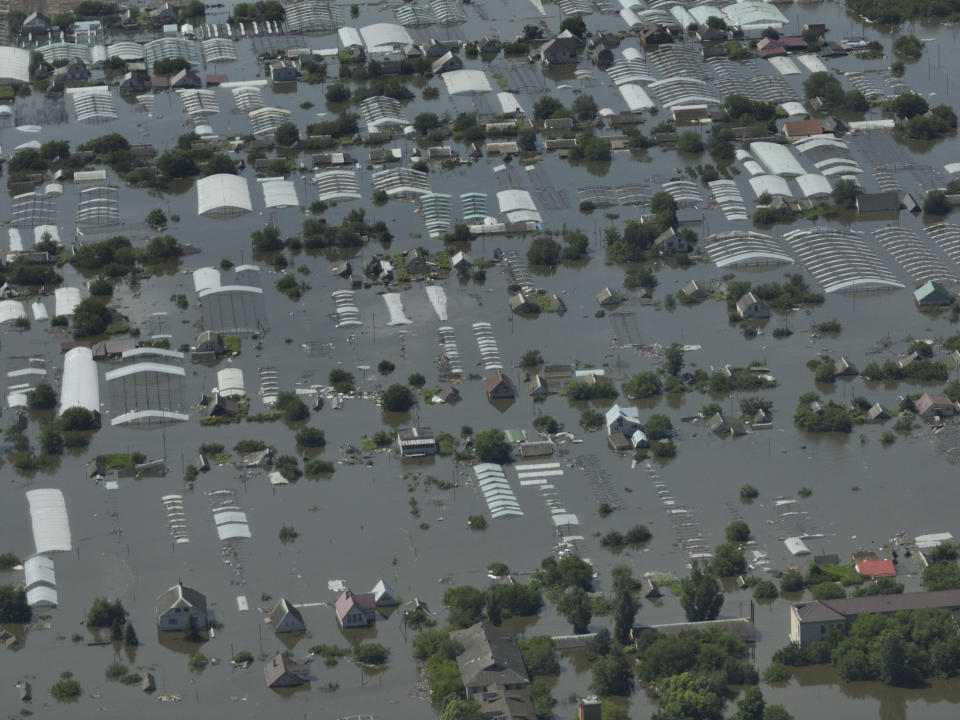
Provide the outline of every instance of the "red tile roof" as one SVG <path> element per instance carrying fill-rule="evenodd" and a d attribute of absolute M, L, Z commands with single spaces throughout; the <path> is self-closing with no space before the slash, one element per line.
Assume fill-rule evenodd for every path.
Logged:
<path fill-rule="evenodd" d="M 816 119 L 788 121 L 783 124 L 783 133 L 788 137 L 796 137 L 803 136 L 818 135 L 822 133 L 822 126 L 820 120 Z"/>
<path fill-rule="evenodd" d="M 896 577 L 896 571 L 895 565 L 891 559 L 885 559 L 883 560 L 866 560 L 858 562 L 856 566 L 858 573 L 872 578 L 885 577 Z"/>
<path fill-rule="evenodd" d="M 340 595 L 335 602 L 335 608 L 338 618 L 342 621 L 353 607 L 362 610 L 372 610 L 376 608 L 376 603 L 374 593 L 354 594 L 351 590 L 347 589 Z"/>

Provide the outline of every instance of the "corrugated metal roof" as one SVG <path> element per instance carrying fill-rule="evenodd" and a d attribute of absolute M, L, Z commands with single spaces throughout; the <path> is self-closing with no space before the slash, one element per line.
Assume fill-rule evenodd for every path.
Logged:
<path fill-rule="evenodd" d="M 72 549 L 71 535 L 63 493 L 57 489 L 36 489 L 26 492 L 31 518 L 33 535 L 37 553 L 68 552 Z"/>

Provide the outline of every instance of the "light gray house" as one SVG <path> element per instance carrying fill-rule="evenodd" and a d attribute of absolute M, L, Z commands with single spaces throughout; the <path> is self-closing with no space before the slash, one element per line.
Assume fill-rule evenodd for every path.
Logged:
<path fill-rule="evenodd" d="M 739 316 L 743 319 L 754 319 L 769 318 L 771 314 L 769 307 L 759 298 L 751 292 L 747 292 L 737 301 L 736 305 Z"/>
<path fill-rule="evenodd" d="M 270 617 L 272 626 L 275 633 L 285 633 L 302 632 L 306 630 L 306 625 L 299 610 L 295 607 L 285 598 L 281 598 L 271 612 Z"/>
<path fill-rule="evenodd" d="M 639 410 L 635 407 L 622 407 L 615 403 L 606 413 L 605 418 L 608 435 L 621 434 L 628 438 L 631 437 L 636 430 L 642 430 L 642 424 L 639 417 Z"/>
<path fill-rule="evenodd" d="M 191 618 L 193 618 L 197 629 L 204 630 L 208 628 L 207 607 L 206 598 L 202 593 L 178 583 L 156 599 L 155 606 L 156 619 L 159 629 L 166 631 L 183 631 L 187 629 Z"/>
<path fill-rule="evenodd" d="M 399 604 L 396 594 L 390 586 L 386 584 L 384 580 L 380 579 L 371 591 L 374 597 L 374 600 L 377 607 L 396 606 Z"/>

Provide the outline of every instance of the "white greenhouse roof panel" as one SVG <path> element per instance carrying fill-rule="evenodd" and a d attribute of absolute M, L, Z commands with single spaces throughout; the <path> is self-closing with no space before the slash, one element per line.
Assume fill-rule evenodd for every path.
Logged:
<path fill-rule="evenodd" d="M 185 368 L 163 363 L 143 362 L 139 362 L 134 364 L 128 365 L 109 371 L 105 375 L 105 381 L 110 382 L 130 376 L 146 373 L 155 373 L 185 377 Z"/>
<path fill-rule="evenodd" d="M 514 94 L 509 92 L 498 92 L 496 96 L 500 105 L 502 114 L 509 115 L 518 113 L 525 114 L 525 112 Z"/>
<path fill-rule="evenodd" d="M 398 24 L 390 23 L 377 23 L 361 27 L 359 32 L 368 51 L 387 46 L 404 46 L 413 44 L 413 40 L 406 28 Z"/>
<path fill-rule="evenodd" d="M 775 197 L 789 198 L 793 196 L 786 179 L 775 175 L 759 175 L 749 178 L 749 184 L 758 198 L 765 193 Z"/>
<path fill-rule="evenodd" d="M 795 179 L 798 185 L 805 198 L 809 198 L 818 196 L 831 194 L 832 190 L 830 182 L 824 175 L 815 173 L 809 173 L 795 177 Z"/>
<path fill-rule="evenodd" d="M 455 70 L 441 74 L 450 95 L 465 94 L 476 94 L 492 92 L 492 88 L 486 75 L 483 71 L 477 70 Z"/>
<path fill-rule="evenodd" d="M 64 356 L 64 362 L 60 400 L 59 414 L 72 407 L 83 407 L 92 412 L 99 412 L 100 406 L 100 396 L 97 369 L 91 349 L 86 347 L 79 347 L 69 350 Z"/>
<path fill-rule="evenodd" d="M 31 518 L 33 535 L 37 554 L 44 554 L 58 552 L 70 552 L 72 548 L 72 540 L 63 493 L 57 489 L 35 489 L 26 492 Z"/>
<path fill-rule="evenodd" d="M 217 218 L 229 218 L 248 213 L 252 211 L 252 203 L 246 178 L 236 175 L 223 173 L 209 176 L 197 181 L 198 204 L 198 214 L 208 217 Z"/>
<path fill-rule="evenodd" d="M 338 35 L 340 43 L 344 48 L 359 47 L 363 47 L 364 42 L 359 30 L 354 27 L 342 27 L 338 29 Z"/>
<path fill-rule="evenodd" d="M 268 178 L 260 180 L 265 202 L 266 208 L 278 208 L 299 207 L 299 202 L 296 187 L 294 182 L 286 180 L 282 178 Z"/>
<path fill-rule="evenodd" d="M 754 26 L 759 25 L 776 27 L 786 25 L 789 21 L 779 9 L 771 3 L 748 1 L 735 3 L 725 6 L 722 11 L 735 26 Z"/>
<path fill-rule="evenodd" d="M 0 85 L 9 85 L 15 83 L 28 83 L 30 79 L 29 71 L 30 51 L 24 49 L 7 46 L 0 46 Z"/>
<path fill-rule="evenodd" d="M 788 101 L 777 106 L 788 113 L 788 117 L 808 116 L 808 112 L 805 107 L 801 103 L 794 101 Z"/>
<path fill-rule="evenodd" d="M 79 288 L 71 287 L 61 287 L 54 290 L 55 304 L 55 315 L 60 316 L 72 316 L 76 307 L 81 301 L 81 296 Z"/>
<path fill-rule="evenodd" d="M 184 422 L 189 420 L 189 415 L 183 413 L 161 410 L 150 409 L 146 410 L 132 411 L 111 418 L 111 426 L 130 424 L 160 422 Z"/>
<path fill-rule="evenodd" d="M 212 267 L 204 267 L 196 270 L 192 273 L 194 288 L 197 293 L 206 290 L 215 289 L 221 287 L 221 276 L 220 271 Z"/>
<path fill-rule="evenodd" d="M 56 585 L 54 562 L 50 557 L 41 554 L 37 554 L 24 561 L 25 585 L 28 588 L 38 583 L 45 583 L 52 586 Z"/>
<path fill-rule="evenodd" d="M 23 304 L 14 300 L 2 300 L 0 303 L 0 324 L 16 321 L 21 318 L 27 319 L 27 316 Z"/>
<path fill-rule="evenodd" d="M 40 585 L 26 591 L 27 604 L 31 607 L 56 607 L 58 604 L 58 598 L 57 591 L 53 588 Z"/>
<path fill-rule="evenodd" d="M 225 368 L 218 371 L 217 378 L 218 391 L 220 395 L 227 397 L 241 397 L 246 395 L 242 369 L 238 368 Z"/>
<path fill-rule="evenodd" d="M 622 96 L 630 111 L 637 112 L 651 109 L 655 107 L 655 104 L 646 92 L 639 84 L 627 83 L 619 86 L 618 89 Z"/>
<path fill-rule="evenodd" d="M 788 177 L 801 175 L 806 173 L 803 167 L 790 151 L 788 147 L 776 143 L 766 142 L 751 142 L 750 150 L 755 159 L 766 168 L 770 174 Z"/>

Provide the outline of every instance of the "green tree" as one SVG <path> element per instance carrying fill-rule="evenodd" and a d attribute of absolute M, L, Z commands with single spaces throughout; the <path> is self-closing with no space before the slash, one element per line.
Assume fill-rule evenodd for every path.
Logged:
<path fill-rule="evenodd" d="M 304 427 L 297 431 L 295 438 L 297 445 L 303 447 L 321 447 L 325 446 L 325 435 L 323 430 L 311 427 Z"/>
<path fill-rule="evenodd" d="M 274 138 L 276 143 L 281 146 L 288 147 L 292 146 L 298 142 L 300 138 L 299 130 L 295 124 L 291 122 L 285 122 L 277 127 L 275 131 Z"/>
<path fill-rule="evenodd" d="M 830 72 L 821 71 L 812 73 L 803 83 L 803 87 L 806 98 L 823 97 L 827 102 L 835 104 L 842 102 L 843 94 L 843 88 L 838 78 Z"/>
<path fill-rule="evenodd" d="M 748 541 L 750 536 L 750 530 L 748 525 L 743 521 L 734 521 L 725 529 L 725 537 L 729 542 L 744 543 Z"/>
<path fill-rule="evenodd" d="M 0 585 L 0 622 L 9 623 L 24 623 L 29 622 L 31 615 L 31 610 L 27 602 L 25 590 L 19 587 L 8 585 Z"/>
<path fill-rule="evenodd" d="M 474 439 L 474 450 L 477 457 L 481 462 L 504 464 L 510 462 L 511 446 L 502 430 L 494 428 L 478 432 Z"/>
<path fill-rule="evenodd" d="M 191 151 L 177 148 L 163 153 L 157 160 L 157 167 L 163 175 L 169 178 L 174 179 L 194 177 L 200 173 L 198 166 Z"/>
<path fill-rule="evenodd" d="M 84 431 L 94 429 L 95 425 L 95 419 L 93 414 L 85 408 L 81 407 L 72 407 L 65 410 L 61 413 L 59 421 L 60 427 L 64 432 L 69 432 Z"/>
<path fill-rule="evenodd" d="M 57 396 L 52 386 L 48 383 L 44 382 L 40 382 L 31 390 L 27 393 L 27 405 L 30 410 L 49 410 L 54 408 L 57 403 Z"/>
<path fill-rule="evenodd" d="M 745 690 L 737 702 L 737 710 L 730 720 L 764 720 L 765 708 L 765 702 L 761 690 L 757 687 L 750 687 Z"/>
<path fill-rule="evenodd" d="M 666 350 L 664 354 L 665 362 L 665 368 L 668 373 L 673 376 L 678 376 L 684 365 L 684 351 L 683 346 L 678 343 L 674 342 Z"/>
<path fill-rule="evenodd" d="M 633 673 L 630 664 L 621 652 L 614 651 L 603 656 L 594 662 L 592 676 L 591 688 L 600 695 L 629 695 L 633 686 Z"/>
<path fill-rule="evenodd" d="M 585 36 L 587 28 L 582 16 L 578 15 L 574 15 L 566 18 L 561 22 L 560 27 L 561 32 L 568 30 L 573 34 L 581 38 Z"/>
<path fill-rule="evenodd" d="M 782 704 L 766 705 L 763 720 L 794 720 L 794 718 L 786 709 Z"/>
<path fill-rule="evenodd" d="M 78 338 L 100 335 L 106 331 L 112 318 L 110 310 L 98 298 L 90 297 L 81 301 L 75 308 L 73 318 L 73 335 Z"/>
<path fill-rule="evenodd" d="M 585 591 L 579 587 L 573 587 L 565 592 L 560 598 L 557 604 L 557 610 L 572 624 L 574 634 L 583 634 L 588 632 L 589 624 L 592 617 L 592 608 L 590 600 Z"/>
<path fill-rule="evenodd" d="M 645 371 L 635 375 L 627 382 L 623 386 L 623 391 L 629 399 L 642 399 L 656 396 L 661 394 L 663 390 L 663 386 L 661 381 L 655 372 L 649 371 Z"/>
<path fill-rule="evenodd" d="M 519 150 L 526 152 L 536 151 L 537 136 L 537 132 L 535 128 L 521 128 L 517 134 L 517 142 Z"/>
<path fill-rule="evenodd" d="M 931 190 L 924 196 L 923 207 L 924 214 L 935 215 L 945 215 L 951 212 L 952 207 L 945 193 L 940 190 Z"/>
<path fill-rule="evenodd" d="M 407 386 L 396 384 L 391 384 L 383 393 L 381 397 L 381 405 L 384 410 L 391 412 L 404 412 L 408 411 L 415 401 L 413 394 Z"/>
<path fill-rule="evenodd" d="M 727 577 L 741 574 L 746 571 L 746 561 L 743 551 L 733 543 L 729 542 L 724 542 L 716 546 L 714 550 L 714 556 L 711 562 L 711 570 L 717 575 L 721 577 Z"/>
<path fill-rule="evenodd" d="M 660 709 L 652 716 L 652 720 L 721 720 L 724 699 L 716 693 L 710 679 L 705 676 L 685 672 L 667 678 L 658 686 Z"/>
<path fill-rule="evenodd" d="M 332 103 L 339 103 L 349 101 L 351 96 L 351 91 L 349 87 L 342 83 L 333 83 L 326 88 L 325 95 L 327 102 Z"/>
<path fill-rule="evenodd" d="M 653 441 L 660 440 L 668 438 L 672 435 L 673 429 L 672 423 L 667 415 L 659 414 L 653 414 L 647 418 L 647 421 L 643 424 L 643 428 L 648 440 Z"/>
<path fill-rule="evenodd" d="M 362 663 L 370 665 L 382 665 L 386 663 L 389 657 L 390 652 L 388 648 L 379 643 L 369 642 L 363 642 L 355 649 L 354 654 L 357 660 Z"/>
<path fill-rule="evenodd" d="M 125 619 L 127 612 L 117 598 L 112 603 L 105 597 L 96 597 L 86 615 L 86 625 L 89 627 L 112 627 L 117 619 L 122 623 Z"/>
<path fill-rule="evenodd" d="M 52 686 L 50 692 L 53 697 L 58 700 L 67 700 L 79 697 L 82 691 L 80 683 L 71 677 L 67 677 L 59 680 Z"/>
<path fill-rule="evenodd" d="M 47 455 L 58 455 L 62 454 L 64 445 L 63 437 L 57 425 L 53 423 L 47 423 L 42 426 L 39 441 L 41 452 Z"/>
<path fill-rule="evenodd" d="M 474 700 L 468 700 L 461 697 L 453 697 L 446 705 L 443 709 L 441 716 L 441 720 L 483 720 L 483 713 L 479 704 Z"/>
<path fill-rule="evenodd" d="M 135 647 L 139 645 L 138 637 L 134 628 L 133 624 L 128 622 L 125 626 L 123 640 L 126 647 Z"/>
<path fill-rule="evenodd" d="M 691 154 L 698 154 L 703 152 L 705 147 L 700 134 L 692 130 L 683 131 L 678 137 L 677 144 L 678 151 Z"/>
<path fill-rule="evenodd" d="M 557 265 L 560 255 L 562 249 L 560 244 L 548 236 L 541 236 L 534 239 L 529 246 L 527 253 L 527 260 L 532 265 L 538 265 L 553 266 Z"/>
<path fill-rule="evenodd" d="M 581 94 L 573 102 L 571 108 L 576 119 L 583 121 L 591 120 L 596 116 L 599 109 L 597 104 L 591 95 Z"/>
<path fill-rule="evenodd" d="M 521 639 L 517 642 L 527 670 L 531 676 L 554 675 L 560 673 L 560 666 L 552 639 L 545 635 L 538 635 L 525 640 Z"/>
<path fill-rule="evenodd" d="M 705 572 L 701 569 L 699 562 L 695 560 L 689 575 L 681 580 L 681 586 L 680 603 L 685 612 L 688 621 L 693 622 L 716 619 L 724 602 L 723 593 L 713 575 Z"/>
<path fill-rule="evenodd" d="M 569 111 L 565 108 L 559 100 L 549 95 L 544 95 L 535 102 L 534 107 L 534 121 L 541 121 L 553 117 L 558 117 L 568 114 Z"/>
<path fill-rule="evenodd" d="M 482 618 L 487 599 L 483 592 L 471 586 L 462 585 L 447 588 L 443 595 L 443 604 L 448 610 L 448 619 L 451 625 L 463 628 L 474 624 Z"/>
<path fill-rule="evenodd" d="M 640 605 L 633 594 L 632 588 L 624 584 L 616 590 L 613 609 L 614 629 L 614 637 L 620 644 L 628 644 L 635 617 Z"/>

